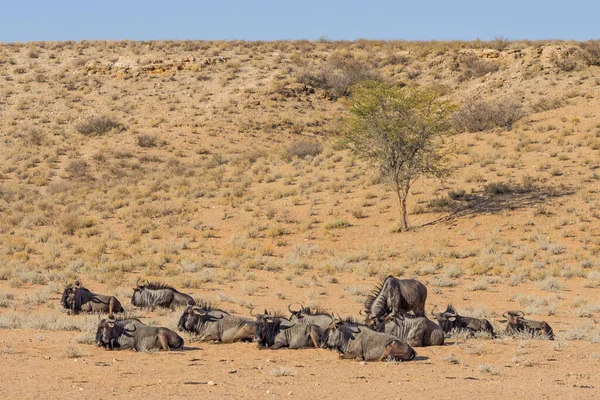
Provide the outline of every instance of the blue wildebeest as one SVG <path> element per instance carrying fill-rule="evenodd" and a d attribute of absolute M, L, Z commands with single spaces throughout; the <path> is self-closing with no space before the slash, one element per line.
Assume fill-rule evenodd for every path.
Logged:
<path fill-rule="evenodd" d="M 111 319 L 100 321 L 98 329 L 101 333 L 101 341 L 108 350 L 121 350 L 132 349 L 138 351 L 165 350 L 165 351 L 182 349 L 184 345 L 184 340 L 178 334 L 167 328 L 163 327 L 150 326 L 142 324 L 119 324 Z"/>
<path fill-rule="evenodd" d="M 262 315 L 258 314 L 254 315 L 256 318 L 256 326 L 254 340 L 258 345 L 258 349 L 267 349 L 276 350 L 281 348 L 300 349 L 302 348 L 319 347 L 322 331 L 317 325 L 298 322 L 293 322 L 283 317 L 271 316 L 266 313 Z"/>
<path fill-rule="evenodd" d="M 172 308 L 172 309 L 178 306 L 184 306 L 190 304 L 195 304 L 194 300 L 191 296 L 182 293 L 167 285 L 159 283 L 151 283 L 147 282 L 141 286 L 138 281 L 137 286 L 134 291 L 131 301 L 132 305 L 139 307 L 153 309 L 157 307 Z"/>
<path fill-rule="evenodd" d="M 386 316 L 390 314 L 401 316 L 405 315 L 412 310 L 417 317 L 425 317 L 425 304 L 427 297 L 427 288 L 419 281 L 412 279 L 401 280 L 389 275 L 367 298 L 364 305 L 364 311 L 370 324 L 377 325 L 381 324 Z"/>
<path fill-rule="evenodd" d="M 378 326 L 371 326 L 374 330 L 392 335 L 406 342 L 413 347 L 439 346 L 444 344 L 444 332 L 439 325 L 425 317 L 419 317 L 411 318 L 399 317 L 391 314 Z"/>
<path fill-rule="evenodd" d="M 508 311 L 503 314 L 503 318 L 507 318 L 507 325 L 505 330 L 505 334 L 512 335 L 523 333 L 534 337 L 538 336 L 545 339 L 554 340 L 553 330 L 547 322 L 543 321 L 537 321 L 526 319 L 525 320 L 523 311 Z"/>
<path fill-rule="evenodd" d="M 178 329 L 196 334 L 201 341 L 212 341 L 226 343 L 230 343 L 240 341 L 252 341 L 255 333 L 255 322 L 250 319 L 231 315 L 221 310 L 205 308 L 193 305 L 189 305 L 183 312 L 178 324 Z"/>
<path fill-rule="evenodd" d="M 447 333 L 454 329 L 467 331 L 469 335 L 473 335 L 476 332 L 487 332 L 494 337 L 494 331 L 492 326 L 488 320 L 469 317 L 460 316 L 453 307 L 452 305 L 448 305 L 446 310 L 441 313 L 435 313 L 435 306 L 431 313 L 433 315 L 444 332 Z"/>
<path fill-rule="evenodd" d="M 109 313 L 120 312 L 124 311 L 117 297 L 98 294 L 93 293 L 87 289 L 83 287 L 79 281 L 66 286 L 63 292 L 60 303 L 62 307 L 75 314 L 82 312 Z"/>
<path fill-rule="evenodd" d="M 394 336 L 385 333 L 373 331 L 367 326 L 351 320 L 333 320 L 321 338 L 321 347 L 338 350 L 341 359 L 358 359 L 368 361 L 384 361 L 389 360 L 408 361 L 414 359 L 417 354 L 409 344 Z"/>

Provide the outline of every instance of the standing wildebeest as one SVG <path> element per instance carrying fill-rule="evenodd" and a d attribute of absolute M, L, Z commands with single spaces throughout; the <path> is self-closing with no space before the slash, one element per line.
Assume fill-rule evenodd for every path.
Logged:
<path fill-rule="evenodd" d="M 275 350 L 286 347 L 286 348 L 295 349 L 314 347 L 318 348 L 322 331 L 316 324 L 297 323 L 289 324 L 290 321 L 285 318 L 256 314 L 256 325 L 254 341 L 258 343 L 258 348 Z"/>
<path fill-rule="evenodd" d="M 288 305 L 288 310 L 290 311 L 291 315 L 289 319 L 292 322 L 297 322 L 307 324 L 313 324 L 318 326 L 324 332 L 333 320 L 333 316 L 328 313 L 322 311 L 318 309 L 312 310 L 310 308 L 302 306 L 298 311 L 291 310 L 291 305 Z"/>
<path fill-rule="evenodd" d="M 321 338 L 321 347 L 338 350 L 341 359 L 351 359 L 355 358 L 367 361 L 384 361 L 389 359 L 407 361 L 414 359 L 416 355 L 415 351 L 410 345 L 394 336 L 384 333 L 373 331 L 365 325 L 351 321 L 333 320 Z"/>
<path fill-rule="evenodd" d="M 172 349 L 178 350 L 183 348 L 184 344 L 184 340 L 179 335 L 168 328 L 135 324 L 122 325 L 113 320 L 108 319 L 100 322 L 98 329 L 101 333 L 101 340 L 105 345 L 107 349 L 114 350 L 120 350 L 133 349 L 137 351 L 164 350 L 168 351 Z"/>
<path fill-rule="evenodd" d="M 365 314 L 375 325 L 379 325 L 387 315 L 391 313 L 400 316 L 404 316 L 408 311 L 413 311 L 416 317 L 421 317 L 425 316 L 425 304 L 427 296 L 427 289 L 421 282 L 412 279 L 401 280 L 389 275 L 368 297 L 365 303 Z"/>
<path fill-rule="evenodd" d="M 117 319 L 111 314 L 110 314 L 107 322 L 112 322 L 116 325 L 120 326 L 126 331 L 130 331 L 141 326 L 146 325 L 139 320 L 134 318 L 128 319 Z M 104 324 L 102 322 L 107 320 L 104 320 L 99 323 L 96 335 L 95 343 L 99 347 L 112 348 L 119 347 L 119 344 L 116 340 L 111 343 L 103 341 L 102 333 Z"/>
<path fill-rule="evenodd" d="M 195 304 L 195 302 L 191 296 L 181 293 L 175 289 L 164 284 L 146 282 L 144 285 L 137 284 L 137 288 L 135 288 L 131 301 L 134 306 L 154 309 L 155 307 L 174 308 L 177 306 L 184 306 L 190 304 Z"/>
<path fill-rule="evenodd" d="M 123 311 L 121 304 L 116 297 L 97 294 L 91 292 L 87 289 L 83 287 L 79 281 L 74 284 L 67 285 L 63 292 L 60 303 L 64 308 L 76 314 L 80 312 L 103 312 L 110 313 Z"/>
<path fill-rule="evenodd" d="M 378 326 L 374 326 L 373 329 L 380 332 L 384 332 L 405 341 L 410 345 L 414 347 L 436 346 L 440 346 L 444 344 L 444 332 L 441 327 L 434 322 L 425 317 L 407 318 L 394 316 L 392 313 L 386 318 L 385 322 Z"/>
<path fill-rule="evenodd" d="M 550 340 L 554 340 L 554 336 L 552 328 L 544 321 L 536 321 L 525 319 L 523 311 L 507 311 L 502 316 L 508 319 L 508 321 L 505 332 L 509 335 L 512 335 L 520 333 L 524 333 L 535 337 L 536 335 Z"/>
<path fill-rule="evenodd" d="M 199 335 L 201 341 L 216 341 L 224 343 L 230 343 L 240 341 L 252 341 L 255 334 L 255 322 L 250 319 L 230 315 L 220 310 L 210 309 L 200 307 L 193 305 L 189 305 L 184 311 L 178 323 L 178 330 L 190 332 Z"/>
<path fill-rule="evenodd" d="M 438 322 L 438 323 L 445 333 L 447 333 L 454 329 L 463 330 L 467 331 L 470 336 L 477 332 L 481 331 L 490 333 L 493 337 L 494 333 L 493 328 L 489 321 L 485 319 L 480 319 L 469 317 L 460 316 L 452 306 L 453 305 L 448 305 L 446 310 L 441 313 L 435 313 L 435 307 L 432 311 L 432 314 Z"/>

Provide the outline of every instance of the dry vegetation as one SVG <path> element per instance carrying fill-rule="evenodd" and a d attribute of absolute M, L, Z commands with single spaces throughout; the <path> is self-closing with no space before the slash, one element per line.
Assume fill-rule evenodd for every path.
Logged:
<path fill-rule="evenodd" d="M 53 42 L 0 45 L 0 328 L 21 330 L 42 347 L 51 331 L 81 331 L 75 344 L 57 346 L 55 358 L 85 358 L 98 351 L 87 347 L 96 317 L 69 317 L 59 312 L 58 300 L 65 280 L 78 277 L 96 291 L 117 295 L 127 307 L 131 288 L 137 277 L 164 281 L 242 314 L 251 306 L 280 309 L 292 302 L 332 309 L 343 314 L 356 314 L 374 282 L 388 274 L 421 279 L 430 289 L 428 310 L 452 301 L 461 311 L 494 319 L 507 309 L 523 309 L 530 317 L 549 321 L 562 344 L 550 349 L 552 358 L 562 358 L 600 342 L 598 292 L 600 285 L 600 117 L 600 42 L 510 42 L 498 40 L 491 42 L 205 42 Z M 396 200 L 377 175 L 349 153 L 338 134 L 340 121 L 347 115 L 344 100 L 353 83 L 366 78 L 408 85 L 435 85 L 457 104 L 454 174 L 445 181 L 423 180 L 413 186 L 408 206 L 413 230 L 396 234 L 399 215 Z M 535 372 L 542 361 L 540 344 L 519 348 L 514 340 L 468 339 L 478 344 L 423 352 L 434 364 L 497 380 L 521 374 L 508 361 Z M 280 367 L 266 362 L 261 376 L 266 382 L 304 379 L 306 374 L 288 354 Z M 0 345 L 2 362 L 22 357 L 26 345 Z M 177 316 L 150 312 L 156 322 L 173 327 Z M 218 360 L 228 351 L 223 347 L 206 353 Z M 598 353 L 585 361 L 598 366 Z M 568 386 L 585 384 L 570 376 Z"/>

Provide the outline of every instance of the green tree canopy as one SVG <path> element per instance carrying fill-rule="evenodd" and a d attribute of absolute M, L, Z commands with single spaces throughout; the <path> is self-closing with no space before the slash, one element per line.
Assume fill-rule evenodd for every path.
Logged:
<path fill-rule="evenodd" d="M 449 117 L 456 107 L 450 102 L 443 99 L 440 92 L 430 88 L 416 88 L 400 87 L 378 82 L 364 82 L 353 89 L 348 105 L 351 114 L 347 121 L 345 134 L 350 148 L 359 157 L 367 160 L 379 168 L 381 174 L 393 187 L 397 195 L 401 212 L 400 228 L 404 230 L 408 229 L 406 202 L 411 186 L 422 176 L 444 177 L 450 171 L 447 160 L 448 150 L 444 144 L 444 137 L 452 133 Z"/>

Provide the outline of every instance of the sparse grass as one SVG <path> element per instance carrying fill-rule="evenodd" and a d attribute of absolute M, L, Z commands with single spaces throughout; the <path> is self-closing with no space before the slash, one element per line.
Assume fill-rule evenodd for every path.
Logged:
<path fill-rule="evenodd" d="M 537 283 L 538 288 L 542 290 L 553 292 L 557 292 L 562 290 L 564 289 L 564 285 L 562 282 L 555 278 L 547 278 Z"/>
<path fill-rule="evenodd" d="M 294 372 L 292 368 L 282 366 L 282 367 L 271 369 L 269 372 L 271 376 L 277 377 L 294 376 Z"/>
<path fill-rule="evenodd" d="M 501 371 L 495 367 L 491 366 L 493 365 L 485 364 L 481 364 L 478 368 L 479 372 L 486 374 L 495 375 L 501 375 Z"/>
<path fill-rule="evenodd" d="M 66 358 L 80 358 L 86 356 L 85 352 L 73 346 L 69 345 L 68 344 L 65 350 L 64 355 Z"/>

